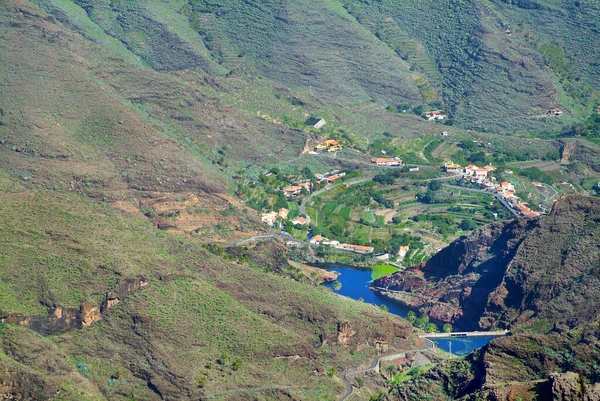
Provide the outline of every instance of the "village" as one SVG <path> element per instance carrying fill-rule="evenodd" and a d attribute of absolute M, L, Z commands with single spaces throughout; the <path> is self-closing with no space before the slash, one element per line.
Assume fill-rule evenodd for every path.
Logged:
<path fill-rule="evenodd" d="M 481 168 L 476 165 L 471 164 L 463 168 L 459 165 L 448 161 L 442 168 L 445 172 L 456 174 L 461 174 L 463 179 L 478 185 L 483 189 L 487 190 L 499 196 L 514 210 L 520 215 L 524 217 L 536 217 L 541 213 L 532 211 L 526 202 L 524 202 L 515 195 L 515 188 L 513 184 L 507 181 L 497 183 L 497 179 L 491 174 L 497 170 L 495 166 L 487 165 Z M 512 174 L 511 170 L 505 170 L 505 174 Z M 533 182 L 533 185 L 541 186 L 541 183 Z"/>
<path fill-rule="evenodd" d="M 315 135 L 307 142 L 305 154 L 313 160 L 311 166 L 319 164 L 331 167 L 328 172 L 305 173 L 306 167 L 289 170 L 271 169 L 258 176 L 259 180 L 248 180 L 240 188 L 240 192 L 251 207 L 261 212 L 262 222 L 288 236 L 287 246 L 291 248 L 311 247 L 322 260 L 380 264 L 384 261 L 400 268 L 425 261 L 452 240 L 490 222 L 513 217 L 533 218 L 549 210 L 558 192 L 548 184 L 547 176 L 541 177 L 544 184 L 524 175 L 528 168 L 515 163 L 513 181 L 512 160 L 501 160 L 513 155 L 505 150 L 493 151 L 490 142 L 479 140 L 466 141 L 455 137 L 452 131 L 440 131 L 440 139 L 413 139 L 416 146 L 403 149 L 383 139 L 380 145 L 376 142 L 360 152 L 345 138 Z M 431 121 L 441 121 L 447 118 L 441 110 L 423 111 L 422 116 Z M 311 117 L 305 124 L 320 130 L 326 124 L 322 118 Z M 353 162 L 354 166 L 345 168 L 336 162 L 329 165 L 328 160 L 335 161 L 341 158 Z M 550 109 L 547 114 L 560 115 L 560 109 Z M 450 161 L 456 157 L 460 163 Z"/>
<path fill-rule="evenodd" d="M 299 243 L 297 245 L 304 243 L 314 247 L 322 247 L 363 255 L 372 255 L 373 260 L 379 261 L 390 260 L 400 263 L 410 251 L 410 245 L 399 246 L 392 254 L 386 251 L 375 254 L 374 246 L 351 243 L 317 233 L 313 233 L 312 229 L 315 225 L 305 210 L 292 212 L 285 206 L 262 214 L 261 218 L 263 222 L 273 228 L 289 231 L 302 232 L 305 240 L 297 236 Z M 474 164 L 470 164 L 465 167 L 449 161 L 442 165 L 440 170 L 448 174 L 448 179 L 457 176 L 462 181 L 492 194 L 500 200 L 504 206 L 512 210 L 514 215 L 526 217 L 535 217 L 541 213 L 532 210 L 528 205 L 515 194 L 515 186 L 507 181 L 498 182 L 497 175 L 497 168 L 489 164 L 480 167 Z M 347 172 L 338 170 L 333 170 L 326 173 L 315 175 L 310 179 L 301 180 L 292 184 L 281 187 L 276 191 L 288 200 L 288 205 L 300 205 L 306 198 L 346 177 Z M 399 157 L 373 157 L 370 161 L 373 168 L 385 171 L 390 168 L 401 168 L 408 172 L 419 172 L 418 166 L 406 166 Z M 314 152 L 334 152 L 342 149 L 342 145 L 337 140 L 327 139 L 314 146 Z M 504 174 L 511 174 L 511 170 L 504 170 Z M 349 188 L 347 183 L 344 188 Z"/>

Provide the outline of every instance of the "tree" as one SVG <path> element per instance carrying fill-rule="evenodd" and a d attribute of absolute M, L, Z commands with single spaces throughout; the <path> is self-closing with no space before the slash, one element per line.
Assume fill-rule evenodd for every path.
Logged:
<path fill-rule="evenodd" d="M 395 179 L 392 175 L 385 173 L 381 173 L 374 176 L 373 181 L 381 184 L 388 185 L 392 185 L 395 183 Z"/>
<path fill-rule="evenodd" d="M 391 365 L 386 368 L 386 371 L 388 375 L 390 380 L 392 380 L 394 375 L 396 371 L 396 367 L 392 365 Z"/>
<path fill-rule="evenodd" d="M 448 323 L 445 323 L 443 326 L 443 332 L 446 333 L 451 333 L 453 328 L 452 329 L 452 325 Z"/>
<path fill-rule="evenodd" d="M 315 177 L 314 173 L 311 171 L 309 167 L 304 167 L 302 170 L 302 175 L 308 179 L 314 179 Z"/>
<path fill-rule="evenodd" d="M 354 380 L 356 380 L 357 386 L 359 388 L 361 388 L 364 384 L 364 379 L 360 377 L 358 377 Z"/>
<path fill-rule="evenodd" d="M 383 311 L 387 312 L 388 311 L 388 307 L 384 304 L 380 305 L 379 308 Z"/>
<path fill-rule="evenodd" d="M 412 324 L 414 324 L 416 320 L 417 319 L 416 314 L 414 311 L 410 311 L 407 313 L 406 320 Z"/>
<path fill-rule="evenodd" d="M 277 195 L 277 199 L 275 205 L 275 206 L 277 209 L 278 210 L 282 208 L 286 208 L 288 207 L 288 203 L 286 198 L 283 192 L 278 192 Z"/>
<path fill-rule="evenodd" d="M 423 203 L 428 204 L 433 204 L 437 201 L 436 200 L 435 192 L 429 190 L 425 193 L 419 193 L 416 195 L 418 200 Z"/>
<path fill-rule="evenodd" d="M 240 359 L 236 359 L 233 363 L 232 366 L 232 370 L 234 371 L 238 371 L 242 365 L 242 361 Z"/>
<path fill-rule="evenodd" d="M 429 189 L 432 191 L 437 191 L 441 189 L 442 187 L 442 185 L 440 181 L 436 180 L 432 180 L 429 184 Z"/>
<path fill-rule="evenodd" d="M 342 285 L 340 281 L 336 280 L 333 284 L 332 288 L 336 291 L 339 291 L 342 287 Z"/>
<path fill-rule="evenodd" d="M 474 220 L 470 219 L 463 219 L 459 226 L 460 229 L 465 231 L 469 231 L 474 230 L 478 228 L 478 225 Z"/>
<path fill-rule="evenodd" d="M 430 323 L 426 325 L 425 330 L 428 333 L 433 333 L 438 331 L 438 330 L 437 326 L 433 323 Z"/>

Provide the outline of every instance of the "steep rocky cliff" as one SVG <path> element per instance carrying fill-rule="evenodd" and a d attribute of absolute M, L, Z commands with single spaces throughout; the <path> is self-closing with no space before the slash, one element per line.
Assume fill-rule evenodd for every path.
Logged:
<path fill-rule="evenodd" d="M 457 240 L 433 257 L 426 263 L 377 280 L 374 284 L 380 292 L 429 314 L 435 319 L 454 323 L 461 327 L 486 329 L 498 327 L 506 328 L 529 321 L 549 320 L 558 325 L 573 327 L 596 317 L 600 308 L 600 283 L 598 275 L 600 267 L 600 199 L 574 196 L 559 200 L 550 214 L 533 220 L 524 219 L 490 225 Z"/>
<path fill-rule="evenodd" d="M 378 280 L 376 286 L 389 288 L 381 292 L 429 313 L 437 319 L 455 322 L 465 327 L 482 328 L 511 327 L 511 335 L 497 339 L 463 359 L 443 363 L 417 377 L 391 387 L 384 400 L 420 400 L 424 399 L 513 401 L 518 400 L 600 400 L 600 369 L 597 358 L 600 353 L 599 292 L 600 246 L 600 199 L 574 196 L 559 200 L 549 215 L 533 220 L 519 220 L 491 225 L 455 241 L 425 264 Z"/>

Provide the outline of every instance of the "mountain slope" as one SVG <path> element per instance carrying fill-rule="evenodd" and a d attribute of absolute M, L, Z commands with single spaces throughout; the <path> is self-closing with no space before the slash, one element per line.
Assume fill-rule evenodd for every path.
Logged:
<path fill-rule="evenodd" d="M 241 399 L 254 391 L 258 394 L 276 393 L 275 399 L 335 399 L 342 385 L 325 375 L 325 370 L 341 371 L 354 360 L 350 351 L 369 350 L 376 344 L 407 348 L 410 330 L 406 324 L 374 307 L 335 296 L 326 289 L 296 282 L 256 267 L 228 262 L 210 254 L 199 245 L 156 229 L 146 222 L 124 217 L 115 212 L 76 195 L 46 191 L 31 193 L 0 193 L 0 356 L 2 383 L 9 383 L 15 397 L 32 392 L 34 400 L 58 391 L 63 399 L 79 399 L 79 392 L 89 399 L 195 399 L 219 393 L 223 399 Z"/>
<path fill-rule="evenodd" d="M 433 80 L 441 72 L 443 100 L 455 121 L 462 126 L 482 130 L 555 129 L 561 122 L 554 119 L 536 119 L 531 117 L 543 116 L 548 108 L 560 105 L 575 115 L 580 115 L 582 106 L 598 94 L 598 48 L 590 45 L 598 40 L 598 17 L 600 10 L 596 2 L 575 3 L 568 1 L 524 1 L 520 2 L 447 0 L 443 1 L 385 1 L 375 4 L 368 1 L 342 1 L 349 11 L 397 51 L 412 62 L 413 68 L 420 69 Z M 399 41 L 403 30 L 421 42 L 430 58 L 438 67 L 432 74 L 428 59 L 411 55 L 409 40 Z M 396 24 L 398 33 L 389 35 L 390 20 Z"/>
<path fill-rule="evenodd" d="M 600 9 L 593 1 L 575 4 L 567 0 L 510 3 L 486 0 L 468 1 L 461 0 L 396 2 L 338 1 L 285 2 L 228 0 L 217 4 L 198 0 L 167 2 L 148 0 L 136 3 L 80 0 L 73 3 L 48 0 L 38 0 L 40 4 L 68 27 L 119 53 L 129 52 L 128 58 L 163 72 L 187 69 L 200 70 L 214 77 L 251 71 L 250 79 L 263 77 L 288 88 L 302 97 L 313 95 L 327 102 L 340 106 L 374 101 L 387 106 L 430 104 L 433 108 L 441 104 L 458 126 L 494 132 L 559 131 L 580 117 L 587 116 L 598 99 L 598 49 L 590 44 L 600 40 L 597 23 Z M 565 113 L 560 119 L 545 114 L 551 107 L 561 107 Z"/>

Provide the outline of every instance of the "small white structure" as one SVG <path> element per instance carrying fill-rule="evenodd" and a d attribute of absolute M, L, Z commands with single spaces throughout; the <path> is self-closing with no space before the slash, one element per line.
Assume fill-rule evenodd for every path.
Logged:
<path fill-rule="evenodd" d="M 312 117 L 307 120 L 306 119 L 305 125 L 311 126 L 314 128 L 318 129 L 325 125 L 326 123 L 326 121 L 324 119 L 316 117 Z"/>
<path fill-rule="evenodd" d="M 449 162 L 451 163 L 445 163 L 445 164 L 443 168 L 446 172 L 454 174 L 459 174 L 462 172 L 462 168 L 460 165 L 456 164 Z"/>
<path fill-rule="evenodd" d="M 380 260 L 389 260 L 390 258 L 390 257 L 389 253 L 381 253 L 383 254 L 378 254 L 374 256 L 375 259 Z"/>

